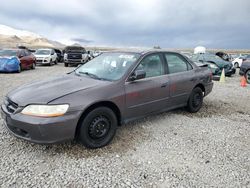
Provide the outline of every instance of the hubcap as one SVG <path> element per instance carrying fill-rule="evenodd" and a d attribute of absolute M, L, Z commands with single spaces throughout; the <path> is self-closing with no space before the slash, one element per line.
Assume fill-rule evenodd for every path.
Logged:
<path fill-rule="evenodd" d="M 197 108 L 201 103 L 202 99 L 202 95 L 199 93 L 195 93 L 193 97 L 192 103 L 193 107 Z"/>
<path fill-rule="evenodd" d="M 246 79 L 249 84 L 250 82 L 250 72 L 249 70 L 246 74 Z"/>
<path fill-rule="evenodd" d="M 102 116 L 98 116 L 94 118 L 91 123 L 89 127 L 89 136 L 94 139 L 97 139 L 102 138 L 106 136 L 110 127 L 110 122 L 107 117 Z"/>

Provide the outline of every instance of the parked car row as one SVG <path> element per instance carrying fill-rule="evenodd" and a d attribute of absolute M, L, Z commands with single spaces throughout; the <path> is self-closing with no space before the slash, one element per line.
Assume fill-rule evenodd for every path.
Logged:
<path fill-rule="evenodd" d="M 0 50 L 0 72 L 16 72 L 20 73 L 22 70 L 27 69 L 35 69 L 36 63 L 36 59 L 34 55 L 29 51 L 26 49 L 21 49 L 17 48 L 15 49 L 10 49 Z"/>

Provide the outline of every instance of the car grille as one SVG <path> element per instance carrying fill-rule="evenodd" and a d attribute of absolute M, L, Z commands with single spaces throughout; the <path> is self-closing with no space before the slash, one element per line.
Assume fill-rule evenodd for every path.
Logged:
<path fill-rule="evenodd" d="M 82 54 L 68 54 L 68 59 L 82 59 Z"/>
<path fill-rule="evenodd" d="M 37 59 L 36 62 L 43 62 L 43 60 Z"/>
<path fill-rule="evenodd" d="M 18 106 L 18 104 L 14 102 L 9 99 L 8 98 L 5 102 L 6 108 L 7 109 L 9 113 L 13 113 L 17 110 Z"/>

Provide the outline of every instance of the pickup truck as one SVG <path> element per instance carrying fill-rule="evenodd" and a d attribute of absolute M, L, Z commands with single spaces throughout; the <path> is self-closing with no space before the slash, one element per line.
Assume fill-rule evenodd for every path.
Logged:
<path fill-rule="evenodd" d="M 130 121 L 158 113 L 182 107 L 186 107 L 189 112 L 194 113 L 199 111 L 203 103 L 203 98 L 211 92 L 213 87 L 212 76 L 212 72 L 206 65 L 198 66 L 190 60 L 179 53 L 156 50 L 151 51 L 111 52 L 103 53 L 89 62 L 75 69 L 71 73 L 44 81 L 34 83 L 20 87 L 10 92 L 5 98 L 4 104 L 2 106 L 2 115 L 8 130 L 18 137 L 36 143 L 52 143 L 75 139 L 80 141 L 83 145 L 89 148 L 97 148 L 102 147 L 110 143 L 116 132 L 117 127 Z"/>
<path fill-rule="evenodd" d="M 86 48 L 84 48 L 80 46 L 68 46 L 63 50 L 64 52 L 64 66 L 67 67 L 68 67 L 69 64 L 74 65 L 84 64 L 85 63 L 90 60 L 90 56 L 89 55 L 85 49 Z"/>

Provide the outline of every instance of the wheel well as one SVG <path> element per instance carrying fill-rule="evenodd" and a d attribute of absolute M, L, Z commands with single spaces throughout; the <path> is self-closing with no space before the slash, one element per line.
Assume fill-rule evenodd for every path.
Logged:
<path fill-rule="evenodd" d="M 202 90 L 205 95 L 205 89 L 204 85 L 200 83 L 201 84 L 197 84 L 194 88 L 198 87 L 202 89 Z"/>
<path fill-rule="evenodd" d="M 93 110 L 98 107 L 107 107 L 111 109 L 115 114 L 117 118 L 118 124 L 119 125 L 121 125 L 121 114 L 119 109 L 116 104 L 112 103 L 114 102 L 107 101 L 104 101 L 100 102 L 93 104 L 86 109 L 81 115 L 81 116 L 78 121 L 75 133 L 75 137 L 78 135 L 76 134 L 80 132 L 78 131 L 81 125 L 81 121 L 85 118 L 87 114 Z"/>

